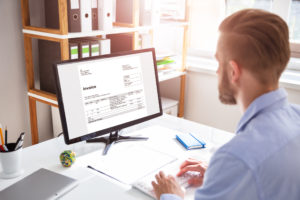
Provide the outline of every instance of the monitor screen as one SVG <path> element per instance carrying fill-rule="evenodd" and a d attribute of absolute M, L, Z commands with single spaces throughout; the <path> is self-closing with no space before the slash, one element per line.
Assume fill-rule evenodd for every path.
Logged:
<path fill-rule="evenodd" d="M 55 75 L 57 87 L 57 95 L 61 119 L 66 143 L 69 144 L 92 138 L 136 124 L 160 116 L 162 112 L 158 84 L 158 80 L 155 55 L 154 49 L 139 50 L 89 58 L 80 60 L 62 62 L 55 65 Z"/>

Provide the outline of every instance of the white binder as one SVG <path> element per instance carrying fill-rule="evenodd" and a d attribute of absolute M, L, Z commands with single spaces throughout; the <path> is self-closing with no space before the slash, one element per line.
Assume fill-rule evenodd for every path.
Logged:
<path fill-rule="evenodd" d="M 111 52 L 110 43 L 110 39 L 101 39 L 100 41 L 99 39 L 100 47 L 100 55 L 110 54 Z"/>
<path fill-rule="evenodd" d="M 143 49 L 147 48 L 151 48 L 152 46 L 152 38 L 151 34 L 147 33 L 142 33 L 144 34 L 140 34 L 141 40 L 141 48 Z"/>
<path fill-rule="evenodd" d="M 113 13 L 112 15 L 113 9 L 113 4 L 112 0 L 98 0 L 98 16 L 99 30 L 106 30 L 104 31 L 111 30 L 113 27 Z"/>
<path fill-rule="evenodd" d="M 158 0 L 141 0 L 140 3 L 140 25 L 145 26 L 149 25 L 151 26 L 155 26 L 159 24 L 160 20 L 160 1 Z"/>
<path fill-rule="evenodd" d="M 80 9 L 81 21 L 81 31 L 84 32 L 88 32 L 92 31 L 92 1 L 90 0 L 82 0 L 80 1 L 80 5 L 81 11 Z"/>
<path fill-rule="evenodd" d="M 152 26 L 156 26 L 159 25 L 160 21 L 160 0 L 153 0 L 152 3 L 152 9 L 151 24 Z"/>
<path fill-rule="evenodd" d="M 116 0 L 112 0 L 112 21 L 113 23 L 116 22 Z"/>

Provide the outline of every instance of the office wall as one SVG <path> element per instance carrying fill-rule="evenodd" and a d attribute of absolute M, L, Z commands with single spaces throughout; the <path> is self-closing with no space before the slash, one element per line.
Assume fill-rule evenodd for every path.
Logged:
<path fill-rule="evenodd" d="M 25 63 L 22 29 L 21 6 L 20 1 L 14 0 L 0 0 L 0 45 L 1 43 L 0 52 L 0 123 L 8 126 L 9 134 L 9 141 L 15 141 L 20 133 L 21 132 L 26 132 L 24 144 L 26 146 L 31 145 L 30 124 L 27 91 L 27 87 Z M 52 131 L 50 111 L 49 106 L 38 103 L 38 116 L 40 135 L 40 141 L 46 140 L 52 137 Z"/>
<path fill-rule="evenodd" d="M 189 71 L 187 73 L 185 104 L 185 113 L 184 117 L 187 119 L 208 125 L 225 130 L 232 132 L 234 131 L 241 116 L 238 106 L 224 105 L 220 103 L 218 97 L 217 82 L 217 78 L 216 74 L 212 72 L 210 73 Z M 300 104 L 300 90 L 287 88 L 288 96 L 289 101 L 293 103 Z"/>

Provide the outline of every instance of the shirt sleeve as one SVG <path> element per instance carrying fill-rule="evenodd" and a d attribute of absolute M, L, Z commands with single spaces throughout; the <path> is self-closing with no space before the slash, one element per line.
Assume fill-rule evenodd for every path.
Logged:
<path fill-rule="evenodd" d="M 259 199 L 255 182 L 252 171 L 245 165 L 243 161 L 225 152 L 217 152 L 212 158 L 208 168 L 205 174 L 203 185 L 196 191 L 195 196 L 195 200 L 215 200 L 219 199 L 226 200 L 241 200 L 239 199 L 248 200 L 254 200 Z"/>
<path fill-rule="evenodd" d="M 160 196 L 160 200 L 182 200 L 182 198 L 177 195 L 173 194 L 163 194 Z"/>

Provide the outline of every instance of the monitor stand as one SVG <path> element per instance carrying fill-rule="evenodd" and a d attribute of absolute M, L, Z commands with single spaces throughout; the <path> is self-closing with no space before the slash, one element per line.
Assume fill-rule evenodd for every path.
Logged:
<path fill-rule="evenodd" d="M 92 143 L 101 142 L 105 143 L 105 147 L 103 151 L 103 155 L 106 155 L 109 149 L 113 143 L 121 142 L 126 141 L 131 141 L 146 140 L 149 138 L 147 137 L 141 137 L 125 136 L 121 136 L 117 133 L 120 131 L 114 131 L 116 132 L 111 132 L 109 136 L 97 138 L 86 140 L 87 143 Z"/>

